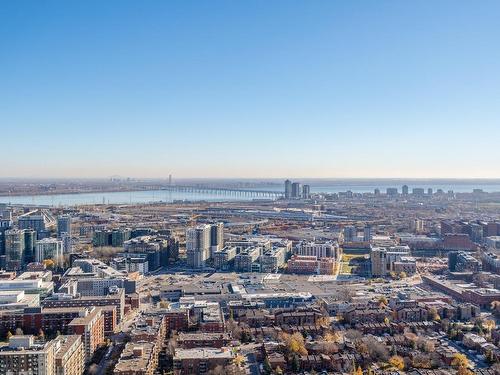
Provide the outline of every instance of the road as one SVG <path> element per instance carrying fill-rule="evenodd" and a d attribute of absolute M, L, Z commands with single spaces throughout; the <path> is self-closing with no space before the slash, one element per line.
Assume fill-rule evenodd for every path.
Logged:
<path fill-rule="evenodd" d="M 248 343 L 250 344 L 245 344 L 240 347 L 242 355 L 246 356 L 246 370 L 247 374 L 254 375 L 260 375 L 260 371 L 259 364 L 256 358 L 255 350 L 259 350 L 261 344 L 255 343 Z"/>

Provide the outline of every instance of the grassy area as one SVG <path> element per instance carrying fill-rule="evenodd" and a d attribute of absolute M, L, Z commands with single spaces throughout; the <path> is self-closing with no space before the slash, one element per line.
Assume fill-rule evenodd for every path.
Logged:
<path fill-rule="evenodd" d="M 356 258 L 364 258 L 365 255 L 363 254 L 347 254 L 343 253 L 342 256 L 341 260 L 342 262 L 346 262 L 348 263 L 352 260 Z"/>
<path fill-rule="evenodd" d="M 340 273 L 343 274 L 352 274 L 354 268 L 354 272 L 358 264 L 357 259 L 361 260 L 364 259 L 365 255 L 363 254 L 343 254 L 341 260 L 341 268 Z"/>

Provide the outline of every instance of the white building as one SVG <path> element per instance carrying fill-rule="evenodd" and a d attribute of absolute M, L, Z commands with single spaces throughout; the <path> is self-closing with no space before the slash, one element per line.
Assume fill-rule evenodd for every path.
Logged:
<path fill-rule="evenodd" d="M 53 238 L 46 238 L 39 241 L 36 241 L 35 260 L 40 263 L 45 260 L 49 259 L 53 260 L 56 264 L 61 264 L 63 260 L 63 241 Z"/>
<path fill-rule="evenodd" d="M 337 247 L 334 242 L 330 241 L 324 242 L 309 242 L 303 241 L 297 245 L 297 254 L 303 256 L 314 256 L 319 259 L 320 258 L 332 258 L 336 257 L 337 253 Z"/>
<path fill-rule="evenodd" d="M 204 268 L 206 260 L 210 258 L 211 234 L 211 226 L 207 224 L 203 224 L 196 227 L 187 229 L 186 236 L 186 245 L 187 261 L 189 266 L 193 268 Z"/>

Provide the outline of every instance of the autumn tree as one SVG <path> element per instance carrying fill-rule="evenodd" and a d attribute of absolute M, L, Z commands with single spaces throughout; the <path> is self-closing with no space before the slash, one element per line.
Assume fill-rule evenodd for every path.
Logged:
<path fill-rule="evenodd" d="M 394 368 L 398 370 L 403 370 L 405 366 L 404 361 L 404 360 L 401 356 L 395 355 L 389 359 L 389 364 Z"/>
<path fill-rule="evenodd" d="M 459 367 L 467 368 L 470 366 L 469 361 L 465 355 L 461 353 L 455 353 L 452 360 L 451 365 L 456 368 L 461 368 Z"/>

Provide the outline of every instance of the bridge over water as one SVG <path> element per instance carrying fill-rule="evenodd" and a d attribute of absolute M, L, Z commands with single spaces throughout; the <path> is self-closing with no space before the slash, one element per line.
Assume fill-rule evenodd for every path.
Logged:
<path fill-rule="evenodd" d="M 207 186 L 191 185 L 170 185 L 168 186 L 162 186 L 161 190 L 176 192 L 198 193 L 205 194 L 209 194 L 225 196 L 237 196 L 246 197 L 251 196 L 256 197 L 276 199 L 284 196 L 284 192 L 269 190 L 247 189 L 216 187 Z"/>

